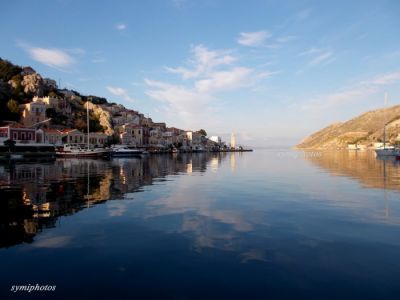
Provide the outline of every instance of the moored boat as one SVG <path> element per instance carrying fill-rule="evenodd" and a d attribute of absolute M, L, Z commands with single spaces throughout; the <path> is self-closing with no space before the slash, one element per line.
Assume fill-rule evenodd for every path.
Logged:
<path fill-rule="evenodd" d="M 386 128 L 387 124 L 386 119 L 384 124 L 383 131 L 383 144 L 381 148 L 375 149 L 375 152 L 377 156 L 382 157 L 389 156 L 393 156 L 397 158 L 397 156 L 400 156 L 400 149 L 389 145 L 387 145 L 386 136 Z M 387 103 L 387 94 L 385 94 L 385 106 Z"/>
<path fill-rule="evenodd" d="M 64 145 L 64 146 L 56 151 L 56 155 L 59 157 L 74 157 L 78 158 L 80 157 L 84 158 L 91 157 L 102 157 L 109 156 L 110 152 L 110 150 L 102 148 L 84 148 L 67 144 Z"/>
<path fill-rule="evenodd" d="M 143 152 L 142 150 L 133 148 L 129 148 L 128 146 L 122 145 L 113 145 L 111 149 L 111 156 L 114 157 L 140 157 Z"/>
<path fill-rule="evenodd" d="M 387 148 L 376 149 L 375 152 L 377 155 L 378 156 L 400 156 L 400 149 L 397 149 L 393 147 Z"/>

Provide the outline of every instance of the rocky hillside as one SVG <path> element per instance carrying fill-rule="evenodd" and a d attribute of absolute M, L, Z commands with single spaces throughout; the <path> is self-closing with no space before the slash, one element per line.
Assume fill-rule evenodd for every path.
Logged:
<path fill-rule="evenodd" d="M 385 123 L 387 123 L 386 129 L 387 135 L 387 140 L 394 144 L 400 132 L 400 104 L 389 108 L 374 110 L 365 113 L 344 123 L 335 123 L 303 139 L 296 147 L 300 149 L 328 149 L 347 148 L 347 145 L 355 143 L 362 145 L 371 146 L 376 142 L 381 142 L 383 139 L 383 128 Z"/>
<path fill-rule="evenodd" d="M 32 68 L 28 66 L 24 67 L 16 65 L 6 60 L 0 58 L 0 126 L 9 121 L 19 121 L 21 117 L 21 106 L 32 101 L 34 96 L 44 97 L 48 96 L 53 98 L 64 99 L 72 109 L 68 112 L 58 112 L 51 108 L 46 109 L 46 117 L 50 119 L 48 126 L 59 129 L 68 128 L 76 128 L 85 132 L 87 127 L 86 122 L 86 110 L 85 105 L 89 100 L 90 118 L 89 123 L 90 131 L 101 131 L 109 135 L 113 135 L 117 127 L 125 122 L 131 121 L 136 117 L 141 121 L 146 118 L 138 112 L 126 108 L 122 105 L 110 102 L 105 98 L 91 95 L 87 96 L 83 95 L 76 91 L 58 88 L 56 81 L 49 78 L 44 78 Z M 118 118 L 119 123 L 115 122 Z"/>

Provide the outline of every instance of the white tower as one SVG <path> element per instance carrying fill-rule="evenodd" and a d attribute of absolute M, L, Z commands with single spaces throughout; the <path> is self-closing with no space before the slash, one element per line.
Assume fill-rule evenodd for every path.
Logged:
<path fill-rule="evenodd" d="M 235 148 L 236 146 L 236 138 L 234 133 L 232 133 L 231 136 L 230 146 L 231 148 Z"/>

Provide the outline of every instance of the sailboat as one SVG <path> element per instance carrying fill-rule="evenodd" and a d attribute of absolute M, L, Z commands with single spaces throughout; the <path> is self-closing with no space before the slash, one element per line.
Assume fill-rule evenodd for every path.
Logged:
<path fill-rule="evenodd" d="M 400 157 L 400 149 L 396 149 L 395 147 L 391 146 L 386 146 L 386 126 L 387 124 L 385 119 L 384 130 L 383 143 L 383 147 L 375 150 L 376 155 L 381 157 L 384 156 L 391 156 Z M 387 93 L 385 93 L 385 106 L 387 103 Z"/>
<path fill-rule="evenodd" d="M 60 157 L 75 157 L 79 158 L 80 157 L 84 158 L 91 157 L 96 157 L 109 156 L 110 154 L 110 150 L 102 148 L 91 148 L 90 145 L 89 119 L 89 106 L 87 101 L 87 147 L 85 148 L 81 146 L 78 146 L 69 144 L 65 144 L 62 149 L 56 151 L 56 155 Z"/>

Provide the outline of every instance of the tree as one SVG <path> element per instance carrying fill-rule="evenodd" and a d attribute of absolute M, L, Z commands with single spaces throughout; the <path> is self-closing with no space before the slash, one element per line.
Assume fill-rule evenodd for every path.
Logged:
<path fill-rule="evenodd" d="M 87 126 L 85 121 L 81 119 L 76 119 L 74 123 L 75 128 L 81 131 L 86 132 L 87 132 Z"/>
<path fill-rule="evenodd" d="M 58 96 L 56 92 L 52 91 L 51 90 L 48 94 L 49 97 L 54 98 L 58 98 Z"/>
<path fill-rule="evenodd" d="M 15 121 L 19 121 L 20 117 L 19 108 L 18 102 L 12 99 L 11 99 L 6 103 L 6 107 L 8 108 L 0 109 L 1 111 L 0 116 L 4 118 L 3 120 Z"/>
<path fill-rule="evenodd" d="M 203 129 L 201 129 L 196 132 L 200 134 L 203 136 L 207 136 L 207 132 Z"/>
<path fill-rule="evenodd" d="M 50 107 L 51 108 L 47 108 L 46 111 L 46 116 L 47 118 L 51 118 L 53 119 L 57 118 L 57 113 L 55 109 Z"/>
<path fill-rule="evenodd" d="M 19 109 L 18 102 L 12 99 L 11 99 L 7 102 L 7 106 L 10 112 L 15 113 L 19 113 Z"/>
<path fill-rule="evenodd" d="M 18 74 L 22 71 L 22 68 L 18 66 L 14 65 L 10 62 L 6 60 L 4 60 L 0 58 L 0 78 L 7 82 L 9 80 L 14 76 Z"/>
<path fill-rule="evenodd" d="M 106 146 L 110 146 L 116 144 L 120 144 L 121 142 L 121 140 L 118 134 L 115 134 L 111 136 L 108 136 L 106 144 Z"/>

